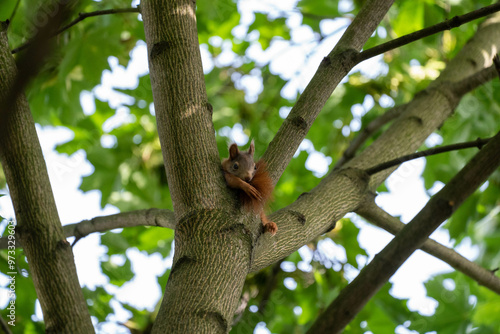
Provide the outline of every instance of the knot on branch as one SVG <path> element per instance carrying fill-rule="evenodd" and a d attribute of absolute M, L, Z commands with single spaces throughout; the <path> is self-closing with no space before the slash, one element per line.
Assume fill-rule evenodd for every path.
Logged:
<path fill-rule="evenodd" d="M 328 233 L 332 231 L 336 226 L 337 221 L 336 223 L 336 221 L 333 221 L 331 225 L 327 227 L 327 228 L 324 233 Z"/>
<path fill-rule="evenodd" d="M 448 20 L 444 23 L 446 23 L 447 30 L 451 30 L 452 28 L 459 27 L 462 23 L 462 21 L 460 17 L 456 16 L 452 17 L 454 18 Z"/>
<path fill-rule="evenodd" d="M 304 118 L 300 116 L 297 116 L 290 119 L 291 124 L 296 127 L 303 131 L 307 130 L 308 126 L 307 122 Z"/>
<path fill-rule="evenodd" d="M 320 65 L 320 67 L 328 67 L 330 66 L 332 62 L 329 56 L 325 56 L 327 57 L 324 57 Z"/>
<path fill-rule="evenodd" d="M 0 33 L 7 31 L 10 21 L 8 20 L 4 21 L 0 21 Z"/>
<path fill-rule="evenodd" d="M 346 177 L 354 183 L 354 184 L 359 186 L 363 188 L 366 188 L 369 182 L 370 178 L 370 174 L 365 170 L 357 168 L 349 167 L 348 167 L 339 171 L 339 173 Z"/>
<path fill-rule="evenodd" d="M 210 116 L 213 116 L 213 108 L 212 104 L 211 104 L 207 102 L 206 105 L 208 112 L 209 110 Z"/>
<path fill-rule="evenodd" d="M 451 215 L 458 207 L 457 202 L 456 204 L 454 200 L 440 199 L 438 197 L 437 201 L 437 205 L 440 209 L 441 211 L 446 212 L 448 216 L 452 216 Z"/>
<path fill-rule="evenodd" d="M 150 58 L 153 59 L 164 52 L 166 50 L 169 48 L 171 43 L 170 43 L 166 41 L 163 41 L 153 44 L 153 46 L 150 53 Z"/>
<path fill-rule="evenodd" d="M 292 210 L 288 210 L 288 214 L 289 212 L 301 225 L 305 225 L 306 221 L 306 218 L 304 214 L 300 212 Z"/>
<path fill-rule="evenodd" d="M 70 243 L 65 239 L 62 239 L 58 241 L 56 245 L 56 249 L 63 249 L 71 247 Z"/>
<path fill-rule="evenodd" d="M 178 260 L 173 263 L 172 268 L 170 274 L 170 278 L 173 278 L 176 273 L 180 271 L 178 270 L 185 266 L 189 267 L 197 262 L 194 258 L 190 257 L 191 256 L 183 255 L 185 256 L 181 256 Z"/>
<path fill-rule="evenodd" d="M 336 55 L 339 59 L 340 64 L 345 72 L 348 73 L 355 65 L 361 61 L 362 60 L 358 57 L 360 56 L 360 52 L 354 49 L 350 48 L 351 49 L 346 49 L 342 51 Z"/>
<path fill-rule="evenodd" d="M 202 311 L 204 310 L 196 312 L 196 315 L 200 317 L 209 319 L 216 324 L 221 330 L 221 332 L 229 332 L 229 327 L 227 319 L 225 318 L 221 312 L 215 311 Z"/>

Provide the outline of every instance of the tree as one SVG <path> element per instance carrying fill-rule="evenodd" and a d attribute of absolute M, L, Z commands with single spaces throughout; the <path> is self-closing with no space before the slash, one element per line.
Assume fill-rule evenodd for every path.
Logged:
<path fill-rule="evenodd" d="M 112 259 L 102 261 L 102 269 L 113 285 L 120 286 L 133 277 L 126 250 L 133 247 L 167 256 L 175 237 L 174 265 L 158 280 L 165 292 L 153 315 L 121 302 L 133 315 L 125 325 L 132 331 L 199 333 L 250 332 L 263 319 L 272 332 L 392 332 L 399 325 L 421 332 L 457 333 L 473 327 L 492 333 L 500 327 L 496 314 L 500 281 L 494 269 L 498 264 L 499 134 L 499 103 L 493 79 L 499 75 L 492 61 L 500 42 L 497 14 L 478 24 L 473 20 L 500 10 L 498 4 L 480 10 L 476 1 L 454 7 L 432 2 L 406 2 L 398 4 L 383 0 L 343 4 L 303 0 L 290 11 L 257 12 L 245 35 L 235 30 L 241 19 L 234 2 L 221 0 L 213 3 L 147 0 L 140 3 L 140 20 L 126 1 L 88 2 L 43 4 L 33 1 L 2 4 L 2 28 L 0 46 L 1 137 L 0 160 L 16 214 L 15 241 L 22 250 L 6 250 L 2 273 L 20 271 L 15 276 L 17 324 L 9 330 L 72 333 L 93 332 L 90 314 L 103 323 L 113 311 L 108 304 L 112 297 L 104 288 L 80 289 L 68 235 L 78 240 L 91 233 L 122 227 L 121 233 L 107 232 L 100 238 L 110 254 L 124 259 L 119 267 Z M 61 227 L 34 122 L 44 125 L 63 126 L 73 131 L 74 138 L 56 149 L 70 155 L 83 148 L 96 170 L 84 179 L 79 189 L 102 191 L 101 205 L 114 204 L 121 213 Z M 263 233 L 259 218 L 242 211 L 234 192 L 225 185 L 219 159 L 227 154 L 224 131 L 239 123 L 255 141 L 276 185 L 274 211 L 269 217 L 280 227 L 275 237 Z M 472 143 L 481 150 L 462 150 L 429 158 L 423 177 L 428 190 L 440 181 L 446 184 L 402 230 L 400 221 L 375 205 L 374 195 L 407 154 L 433 144 L 425 139 L 435 132 L 445 145 L 489 137 Z M 318 64 L 318 69 L 302 92 L 295 79 L 276 75 L 272 62 L 259 62 L 251 53 L 258 44 L 265 50 L 285 41 L 294 46 L 294 29 L 307 28 L 317 48 L 328 37 L 322 25 L 342 15 L 350 22 L 342 37 Z M 148 46 L 149 76 L 140 76 L 138 88 L 121 90 L 133 98 L 127 109 L 132 120 L 110 130 L 103 124 L 116 114 L 110 104 L 96 99 L 94 113 L 83 113 L 79 95 L 97 86 L 112 54 L 123 65 L 129 60 L 128 52 L 142 39 Z M 428 283 L 427 292 L 440 303 L 434 315 L 424 317 L 390 295 L 388 279 L 418 247 L 456 267 L 455 273 L 438 276 Z M 345 215 L 352 212 L 398 235 L 366 266 L 356 260 L 367 253 L 357 243 L 358 228 Z M 347 259 L 334 270 L 319 250 L 309 270 L 281 271 L 283 262 L 299 263 L 298 249 L 307 243 L 314 250 L 322 240 L 333 240 L 347 250 Z M 444 221 L 456 245 L 468 237 L 482 250 L 476 264 L 427 238 Z M 308 154 L 294 155 L 306 137 L 320 153 L 336 162 L 321 181 L 304 168 Z M 382 54 L 388 73 L 372 78 L 352 70 L 358 63 Z M 265 88 L 253 102 L 244 80 L 259 78 Z M 27 321 L 34 311 L 35 291 L 43 312 L 44 324 Z M 199 42 L 215 64 L 204 73 Z M 355 113 L 366 98 L 374 103 L 370 111 Z M 294 292 L 283 285 L 284 276 L 298 282 Z M 5 220 L 4 247 L 8 244 L 12 224 Z M 362 270 L 348 285 L 349 267 Z M 222 63 L 228 47 L 235 53 L 231 61 Z M 296 317 L 289 305 L 299 306 L 303 312 Z M 441 289 L 451 281 L 455 286 L 448 294 Z M 8 322 L 9 303 L 3 311 L 4 322 Z M 397 164 L 375 168 L 395 158 Z M 112 137 L 111 146 L 101 139 Z M 387 109 L 388 100 L 397 106 Z"/>

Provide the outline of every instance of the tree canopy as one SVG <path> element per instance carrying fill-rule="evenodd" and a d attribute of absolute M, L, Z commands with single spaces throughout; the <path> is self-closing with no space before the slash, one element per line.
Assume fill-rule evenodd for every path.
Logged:
<path fill-rule="evenodd" d="M 488 150 L 495 144 L 500 122 L 499 72 L 492 60 L 500 45 L 500 7 L 470 19 L 468 14 L 489 5 L 491 1 L 377 1 L 293 1 L 285 3 L 218 0 L 196 2 L 196 25 L 191 24 L 187 2 L 169 1 L 164 6 L 152 1 L 79 1 L 66 7 L 60 23 L 50 29 L 50 50 L 37 49 L 37 32 L 57 19 L 52 7 L 39 0 L 1 1 L 0 14 L 4 47 L 20 65 L 25 58 L 36 64 L 38 54 L 43 60 L 23 85 L 33 120 L 42 127 L 69 128 L 73 139 L 56 146 L 57 153 L 70 157 L 81 153 L 95 169 L 83 178 L 79 188 L 82 192 L 100 191 L 100 207 L 115 206 L 120 213 L 67 225 L 61 230 L 72 243 L 98 231 L 107 256 L 98 260 L 108 283 L 92 288 L 82 287 L 83 297 L 97 332 L 105 332 L 103 325 L 112 323 L 118 332 L 149 333 L 155 320 L 168 318 L 159 300 L 147 310 L 117 298 L 117 290 L 136 276 L 129 250 L 171 258 L 175 246 L 176 279 L 170 277 L 168 297 L 178 298 L 187 266 L 197 253 L 182 236 L 202 236 L 214 226 L 205 222 L 229 220 L 222 203 L 236 204 L 233 192 L 224 193 L 219 159 L 227 156 L 228 141 L 246 145 L 253 138 L 257 156 L 269 161 L 271 178 L 277 182 L 269 211 L 279 227 L 277 238 L 262 235 L 246 215 L 230 213 L 237 225 L 216 225 L 231 232 L 219 238 L 230 245 L 252 245 L 247 262 L 236 261 L 217 275 L 243 275 L 218 322 L 235 333 L 250 333 L 264 324 L 271 333 L 321 333 L 337 303 L 354 307 L 343 333 L 469 332 L 492 333 L 500 332 L 500 280 L 497 270 L 500 265 L 500 173 Z M 457 269 L 434 277 L 425 283 L 427 296 L 436 301 L 435 311 L 424 315 L 390 293 L 392 283 L 386 281 L 405 260 L 399 251 L 372 267 L 373 273 L 388 272 L 377 289 L 368 290 L 366 304 L 348 286 L 368 262 L 368 254 L 358 240 L 362 220 L 396 233 L 401 229 L 401 222 L 374 204 L 375 193 L 389 192 L 384 181 L 392 172 L 403 183 L 406 176 L 394 167 L 365 175 L 367 169 L 415 151 L 492 137 L 489 141 L 476 142 L 469 148 L 427 157 L 422 177 L 427 194 L 436 196 L 427 204 L 428 218 L 415 217 L 413 221 L 437 219 L 427 235 L 408 234 L 408 240 L 422 238 L 419 247 Z M 16 327 L 7 327 L 14 333 L 36 333 L 46 329 L 43 321 L 33 321 L 37 296 L 43 270 L 33 269 L 38 259 L 30 259 L 30 235 L 16 250 Z M 108 72 L 135 68 L 132 54 L 148 45 L 149 72 L 137 70 L 135 83 L 104 84 Z M 14 167 L 6 167 L 10 154 L 6 145 L 1 159 L 0 188 L 13 196 Z M 449 249 L 425 239 L 440 223 L 454 243 Z M 16 88 L 12 67 L 0 51 L 0 79 Z M 458 255 L 453 249 L 469 241 L 478 251 L 473 263 Z M 8 292 L 9 252 L 2 249 L 0 263 L 1 283 Z M 467 169 L 478 154 L 484 178 L 470 181 Z M 411 40 L 410 34 L 443 22 L 445 28 Z M 163 295 L 172 270 L 169 266 L 156 278 Z M 9 222 L 20 217 L 0 217 L 5 249 Z M 3 322 L 8 323 L 8 301 L 1 305 Z M 124 308 L 128 313 L 126 323 L 115 318 Z M 400 44 L 374 49 L 402 36 Z M 45 169 L 28 158 L 21 158 L 34 169 Z M 331 252 L 332 246 L 345 252 L 345 259 Z M 195 26 L 199 45 L 189 40 Z M 8 109 L 1 114 L 3 124 L 9 123 Z M 5 89 L 0 98 L 2 103 L 11 91 Z M 205 260 L 215 255 L 209 252 L 199 257 Z M 455 197 L 464 203 L 455 210 Z M 111 87 L 115 100 L 103 88 Z M 365 25 L 353 23 L 356 19 L 369 22 Z M 206 243 L 218 240 L 210 234 Z M 165 53 L 181 50 L 175 57 Z"/>

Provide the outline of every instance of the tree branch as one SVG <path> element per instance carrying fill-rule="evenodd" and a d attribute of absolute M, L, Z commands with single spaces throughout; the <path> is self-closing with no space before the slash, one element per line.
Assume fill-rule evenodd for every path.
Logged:
<path fill-rule="evenodd" d="M 85 220 L 79 223 L 66 225 L 63 227 L 66 237 L 75 236 L 74 245 L 77 241 L 91 233 L 108 231 L 117 228 L 124 228 L 138 226 L 154 226 L 175 229 L 175 215 L 171 210 L 151 208 L 153 209 L 147 209 L 121 213 L 107 216 L 96 217 L 89 220 Z"/>
<path fill-rule="evenodd" d="M 69 9 L 66 5 L 56 4 L 52 11 L 48 10 L 47 13 L 51 13 L 53 17 L 47 24 L 39 28 L 32 40 L 29 51 L 24 54 L 16 60 L 17 73 L 11 85 L 6 88 L 7 93 L 1 95 L 0 102 L 0 119 L 3 119 L 0 123 L 0 142 L 4 143 L 4 139 L 7 135 L 8 125 L 12 116 L 14 106 L 19 95 L 24 92 L 25 88 L 32 78 L 36 76 L 46 58 L 52 52 L 52 43 L 48 43 L 51 34 L 54 30 L 58 29 L 61 23 L 69 14 Z M 7 32 L 8 22 L 0 22 L 0 33 Z"/>
<path fill-rule="evenodd" d="M 486 287 L 500 295 L 500 279 L 492 272 L 467 259 L 452 249 L 444 246 L 429 238 L 420 247 L 422 250 L 435 257 L 440 259 L 448 264 L 455 269 L 474 279 L 478 284 Z M 370 222 L 396 236 L 405 226 L 400 220 L 392 216 L 375 204 L 371 195 L 370 198 L 355 212 Z"/>
<path fill-rule="evenodd" d="M 277 224 L 279 228 L 277 233 L 274 237 L 264 234 L 258 239 L 254 249 L 251 272 L 259 270 L 289 255 L 307 243 L 335 227 L 336 222 L 342 218 L 346 213 L 356 210 L 365 196 L 368 187 L 369 177 L 363 170 L 352 168 L 346 168 L 334 172 L 324 179 L 314 188 L 310 192 L 304 193 L 294 202 L 270 215 L 269 218 Z"/>
<path fill-rule="evenodd" d="M 74 243 L 78 240 L 92 233 L 99 232 L 105 232 L 113 229 L 140 226 L 154 226 L 175 229 L 175 216 L 173 212 L 169 210 L 152 208 L 152 209 L 139 210 L 135 211 L 119 213 L 114 215 L 95 217 L 89 220 L 84 220 L 78 223 L 70 224 L 63 226 L 64 234 L 66 238 L 74 236 L 76 239 Z M 7 238 L 0 238 L 0 249 L 6 249 L 8 244 L 7 242 Z M 20 244 L 16 243 L 17 248 L 23 246 Z"/>
<path fill-rule="evenodd" d="M 426 150 L 410 154 L 385 162 L 372 167 L 365 170 L 368 175 L 370 176 L 382 171 L 401 164 L 401 163 L 409 161 L 418 158 L 426 156 L 430 156 L 443 153 L 452 151 L 457 150 L 469 148 L 476 147 L 480 149 L 489 142 L 491 138 L 483 139 L 478 138 L 477 140 L 468 142 L 459 143 L 438 147 L 433 148 Z"/>
<path fill-rule="evenodd" d="M 178 221 L 175 236 L 175 253 L 172 268 L 161 305 L 151 333 L 225 333 L 229 331 L 251 260 L 251 248 L 261 225 L 254 216 L 242 214 L 236 210 L 237 199 L 227 186 L 223 176 L 212 117 L 212 108 L 208 101 L 200 52 L 196 20 L 196 4 L 191 0 L 165 1 L 161 0 L 142 0 L 141 9 L 148 52 L 150 74 L 158 131 L 169 188 L 176 217 Z"/>
<path fill-rule="evenodd" d="M 481 25 L 476 34 L 447 66 L 433 84 L 407 104 L 402 114 L 369 146 L 360 154 L 347 163 L 343 168 L 334 170 L 321 181 L 318 186 L 307 193 L 302 194 L 295 202 L 269 216 L 280 227 L 274 238 L 261 235 L 254 248 L 254 258 L 250 271 L 255 271 L 267 266 L 285 257 L 320 235 L 331 229 L 334 224 L 347 213 L 358 209 L 362 203 L 367 191 L 374 191 L 390 174 L 392 170 L 386 170 L 371 177 L 367 188 L 365 177 L 369 177 L 363 170 L 405 154 L 415 152 L 430 134 L 443 124 L 452 113 L 462 96 L 450 91 L 454 83 L 462 80 L 483 69 L 492 65 L 489 53 L 485 55 L 483 50 L 498 50 L 500 46 L 500 24 L 498 20 L 500 14 L 496 14 Z"/>
<path fill-rule="evenodd" d="M 492 5 L 481 8 L 463 15 L 457 16 L 445 21 L 409 34 L 360 52 L 357 58 L 358 63 L 378 55 L 421 39 L 443 31 L 458 27 L 463 24 L 494 13 L 500 10 L 500 2 Z"/>
<path fill-rule="evenodd" d="M 427 204 L 396 236 L 359 274 L 339 295 L 321 316 L 317 320 L 307 333 L 340 333 L 370 299 L 388 280 L 413 252 L 423 244 L 434 230 L 438 228 L 443 221 L 450 217 L 453 212 L 500 166 L 500 131 L 484 148 L 475 155 L 472 159 L 448 184 L 429 200 Z"/>
<path fill-rule="evenodd" d="M 9 18 L 9 23 L 11 23 L 12 22 L 15 15 L 19 6 L 21 0 L 17 0 L 16 3 L 16 4 Z"/>
<path fill-rule="evenodd" d="M 105 15 L 125 13 L 140 13 L 140 7 L 136 7 L 134 8 L 123 8 L 117 9 L 101 10 L 92 12 L 84 13 L 79 13 L 77 18 L 72 21 L 68 24 L 52 33 L 49 37 L 51 38 L 56 36 L 80 22 L 89 17 L 100 16 Z M 13 55 L 14 54 L 24 50 L 31 45 L 34 41 L 29 39 L 28 41 L 16 48 L 11 51 Z"/>
<path fill-rule="evenodd" d="M 489 81 L 494 79 L 498 75 L 494 65 L 491 66 L 471 75 L 468 77 L 456 82 L 450 83 L 450 90 L 455 94 L 460 96 L 472 91 L 482 85 Z"/>

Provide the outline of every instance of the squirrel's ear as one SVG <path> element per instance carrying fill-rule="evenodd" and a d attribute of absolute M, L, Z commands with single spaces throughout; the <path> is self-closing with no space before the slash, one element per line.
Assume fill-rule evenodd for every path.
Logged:
<path fill-rule="evenodd" d="M 229 156 L 231 160 L 234 160 L 239 154 L 239 152 L 237 144 L 234 143 L 230 145 L 229 150 Z"/>
<path fill-rule="evenodd" d="M 255 147 L 254 140 L 252 140 L 250 144 L 250 146 L 248 152 L 249 154 L 253 156 L 255 151 Z"/>

